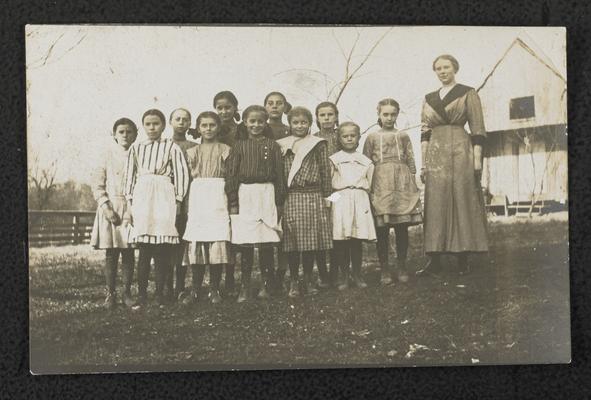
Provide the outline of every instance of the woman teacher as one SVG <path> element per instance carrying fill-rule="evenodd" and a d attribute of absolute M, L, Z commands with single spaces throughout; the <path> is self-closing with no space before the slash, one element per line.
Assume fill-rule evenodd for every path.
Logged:
<path fill-rule="evenodd" d="M 422 123 L 421 146 L 424 163 L 421 173 L 421 179 L 425 186 L 424 251 L 430 257 L 427 265 L 416 273 L 437 272 L 440 268 L 440 254 L 457 254 L 459 274 L 469 273 L 468 254 L 488 251 L 488 246 L 483 199 L 480 184 L 482 168 L 482 147 L 486 136 L 480 99 L 474 88 L 456 83 L 455 76 L 459 69 L 459 62 L 452 55 L 441 55 L 434 60 L 432 68 L 443 85 L 440 89 L 426 95 L 422 113 Z M 463 129 L 467 121 L 470 133 Z"/>

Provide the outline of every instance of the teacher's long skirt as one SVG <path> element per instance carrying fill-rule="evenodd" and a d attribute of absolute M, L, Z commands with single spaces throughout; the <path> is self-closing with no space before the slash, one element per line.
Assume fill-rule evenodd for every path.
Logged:
<path fill-rule="evenodd" d="M 426 173 L 425 196 L 424 245 L 425 253 L 434 252 L 481 252 L 488 251 L 488 245 L 483 196 L 479 184 L 474 177 L 474 157 L 471 139 L 463 127 L 452 125 L 441 125 L 433 128 L 425 162 Z"/>

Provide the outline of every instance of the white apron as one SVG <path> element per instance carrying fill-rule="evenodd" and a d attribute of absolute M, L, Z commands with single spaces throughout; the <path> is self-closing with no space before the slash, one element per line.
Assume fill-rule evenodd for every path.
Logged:
<path fill-rule="evenodd" d="M 225 180 L 222 178 L 196 178 L 191 182 L 188 206 L 188 217 L 187 226 L 183 238 L 184 240 L 192 242 L 205 242 L 230 241 L 231 237 L 230 224 L 230 219 L 228 209 L 227 198 L 224 190 Z"/>
<path fill-rule="evenodd" d="M 235 215 L 231 215 L 232 243 L 237 244 L 252 244 L 280 242 L 281 227 L 277 219 L 277 211 L 275 203 L 275 196 L 274 185 L 271 183 L 255 183 L 253 184 L 240 184 L 238 192 L 239 204 L 239 214 Z"/>
<path fill-rule="evenodd" d="M 156 243 L 178 243 L 178 232 L 175 226 L 176 212 L 176 199 L 172 182 L 168 176 L 149 174 L 143 174 L 138 176 L 134 189 L 132 205 L 133 228 L 130 236 L 132 242 L 144 235 L 156 237 Z"/>

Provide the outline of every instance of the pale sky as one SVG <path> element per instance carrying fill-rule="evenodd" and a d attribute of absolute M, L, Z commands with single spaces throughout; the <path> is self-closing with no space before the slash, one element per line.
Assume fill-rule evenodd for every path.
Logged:
<path fill-rule="evenodd" d="M 345 61 L 336 39 L 346 53 L 350 50 L 359 32 L 359 40 L 352 57 L 352 67 L 357 66 L 378 38 L 388 31 L 390 27 L 309 27 L 167 26 L 95 26 L 87 25 L 55 26 L 29 25 L 26 30 L 28 130 L 27 143 L 29 160 L 37 156 L 42 164 L 58 159 L 58 181 L 70 179 L 86 184 L 102 146 L 109 140 L 114 121 L 125 115 L 140 125 L 143 111 L 157 107 L 167 115 L 176 107 L 186 107 L 193 113 L 193 127 L 199 111 L 213 110 L 212 97 L 221 90 L 231 90 L 236 94 L 241 110 L 252 104 L 261 104 L 269 91 L 283 91 L 291 104 L 304 106 L 313 111 L 317 103 L 327 99 L 327 88 L 344 78 Z M 339 103 L 340 121 L 353 120 L 365 129 L 376 122 L 376 104 L 383 97 L 392 97 L 399 101 L 402 111 L 397 124 L 400 129 L 420 123 L 420 107 L 425 94 L 438 88 L 439 83 L 431 68 L 432 60 L 443 52 L 454 55 L 461 63 L 456 81 L 477 87 L 517 36 L 538 52 L 542 52 L 566 78 L 566 51 L 564 28 L 474 27 L 393 27 L 349 85 Z M 420 159 L 418 130 L 409 130 L 419 165 Z M 141 126 L 138 140 L 143 137 Z M 168 126 L 165 135 L 171 136 Z"/>

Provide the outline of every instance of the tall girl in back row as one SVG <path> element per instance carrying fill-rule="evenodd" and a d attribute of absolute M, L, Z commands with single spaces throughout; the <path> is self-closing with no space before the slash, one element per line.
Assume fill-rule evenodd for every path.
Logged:
<path fill-rule="evenodd" d="M 170 139 L 161 138 L 165 125 L 165 118 L 162 112 L 152 108 L 144 113 L 142 122 L 148 139 L 133 144 L 130 149 L 126 165 L 125 186 L 125 194 L 132 210 L 133 226 L 130 236 L 130 242 L 139 244 L 138 279 L 138 306 L 145 305 L 147 300 L 147 289 L 151 258 L 155 260 L 156 276 L 156 302 L 161 305 L 164 303 L 163 288 L 166 278 L 170 272 L 172 257 L 172 245 L 180 243 L 179 235 L 175 225 L 176 216 L 181 212 L 181 205 L 189 187 L 189 177 L 187 164 L 182 149 Z"/>
<path fill-rule="evenodd" d="M 313 135 L 325 140 L 327 144 L 327 152 L 329 157 L 338 152 L 340 148 L 337 128 L 339 124 L 338 118 L 339 114 L 336 104 L 327 101 L 319 103 L 315 110 L 316 124 L 320 130 Z M 327 267 L 327 251 L 318 251 L 315 256 L 319 275 L 319 281 L 318 286 L 321 288 L 327 288 L 337 283 L 336 280 L 338 273 L 338 266 L 336 260 L 336 249 L 329 251 L 330 271 Z"/>
<path fill-rule="evenodd" d="M 408 227 L 414 225 L 422 223 L 422 210 L 419 191 L 416 184 L 416 169 L 411 141 L 406 132 L 400 132 L 395 129 L 395 125 L 400 109 L 399 103 L 389 97 L 380 101 L 377 107 L 380 130 L 370 133 L 365 143 L 363 151 L 364 155 L 372 160 L 375 166 L 370 194 L 376 226 L 378 254 L 382 274 L 381 283 L 387 285 L 392 283 L 391 272 L 388 261 L 389 239 L 390 227 L 394 228 L 396 240 L 396 250 L 398 262 L 398 280 L 402 282 L 408 281 L 408 274 L 406 268 L 406 261 L 409 243 L 408 232 Z"/>

